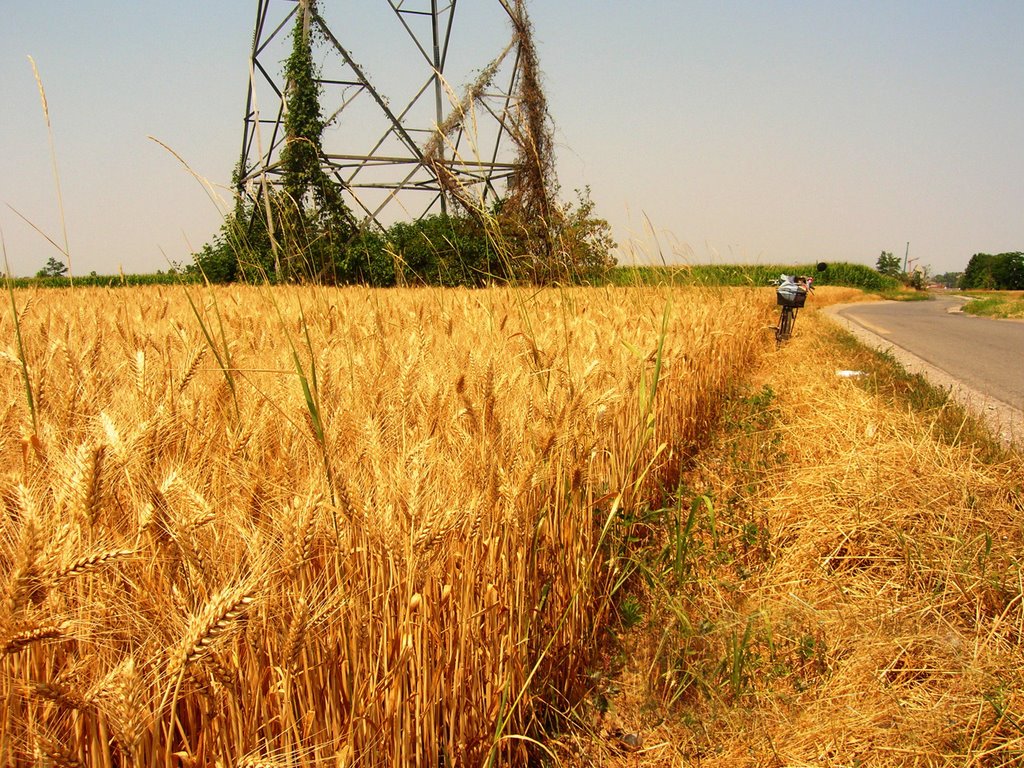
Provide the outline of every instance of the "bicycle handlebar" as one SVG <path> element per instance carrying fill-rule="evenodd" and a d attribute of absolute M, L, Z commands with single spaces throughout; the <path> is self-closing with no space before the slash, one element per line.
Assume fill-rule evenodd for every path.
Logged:
<path fill-rule="evenodd" d="M 801 275 L 799 276 L 787 276 L 789 280 L 784 280 L 781 277 L 776 279 L 769 280 L 769 285 L 777 287 L 781 286 L 785 282 L 791 282 L 799 286 L 803 286 L 808 290 L 813 292 L 813 282 L 814 278 L 811 276 Z"/>

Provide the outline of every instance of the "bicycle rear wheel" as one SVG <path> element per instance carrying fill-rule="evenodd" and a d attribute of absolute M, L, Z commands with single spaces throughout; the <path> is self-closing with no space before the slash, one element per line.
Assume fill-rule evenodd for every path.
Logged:
<path fill-rule="evenodd" d="M 787 306 L 781 308 L 779 326 L 776 332 L 777 344 L 787 340 L 791 337 L 797 310 Z"/>

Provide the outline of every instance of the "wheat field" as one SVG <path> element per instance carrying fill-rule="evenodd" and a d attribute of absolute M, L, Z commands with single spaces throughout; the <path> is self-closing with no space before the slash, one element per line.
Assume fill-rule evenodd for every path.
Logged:
<path fill-rule="evenodd" d="M 533 739 L 573 705 L 611 604 L 616 578 L 601 554 L 627 535 L 624 514 L 660 499 L 704 438 L 726 393 L 770 346 L 767 330 L 771 295 L 760 292 L 638 288 L 399 290 L 239 287 L 209 289 L 153 288 L 13 292 L 3 317 L 0 385 L 3 389 L 0 653 L 0 762 L 6 765 L 174 766 L 453 765 L 524 764 L 537 747 Z"/>

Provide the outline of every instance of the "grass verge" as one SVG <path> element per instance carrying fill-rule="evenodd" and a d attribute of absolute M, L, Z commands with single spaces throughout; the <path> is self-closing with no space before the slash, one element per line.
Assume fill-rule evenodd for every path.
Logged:
<path fill-rule="evenodd" d="M 966 314 L 1004 319 L 1024 319 L 1024 292 L 987 292 L 985 293 L 971 294 L 972 300 L 964 305 L 963 310 Z"/>
<path fill-rule="evenodd" d="M 929 301 L 934 300 L 934 296 L 930 293 L 926 291 L 919 291 L 914 289 L 900 288 L 891 289 L 883 291 L 879 293 L 880 297 L 887 300 L 911 302 L 918 301 Z"/>
<path fill-rule="evenodd" d="M 960 407 L 885 356 L 869 351 L 810 312 L 802 316 L 793 340 L 767 361 L 746 391 L 731 399 L 722 429 L 684 475 L 672 506 L 636 514 L 633 538 L 642 544 L 620 566 L 630 575 L 618 596 L 620 629 L 593 673 L 590 702 L 578 711 L 580 730 L 557 741 L 565 764 L 643 765 L 1019 765 L 1024 755 L 1024 617 L 1022 598 L 1024 463 L 1020 454 L 1003 449 Z M 864 370 L 867 375 L 850 379 L 835 376 L 840 369 Z"/>

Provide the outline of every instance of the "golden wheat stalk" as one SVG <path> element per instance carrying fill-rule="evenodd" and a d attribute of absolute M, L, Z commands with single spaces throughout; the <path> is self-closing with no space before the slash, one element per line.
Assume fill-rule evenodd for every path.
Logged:
<path fill-rule="evenodd" d="M 6 602 L 9 610 L 12 614 L 21 610 L 28 601 L 38 602 L 43 594 L 43 581 L 40 564 L 44 546 L 44 533 L 39 521 L 36 503 L 29 489 L 20 484 L 17 489 L 17 499 L 19 511 L 22 517 L 22 526 L 19 545 L 14 558 L 14 568 L 7 586 Z"/>
<path fill-rule="evenodd" d="M 188 359 L 185 364 L 183 373 L 178 385 L 177 390 L 179 395 L 186 389 L 199 370 L 200 365 L 205 356 L 207 349 L 206 347 L 194 347 L 190 353 Z"/>

